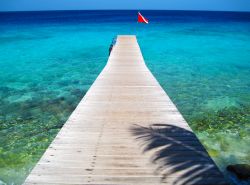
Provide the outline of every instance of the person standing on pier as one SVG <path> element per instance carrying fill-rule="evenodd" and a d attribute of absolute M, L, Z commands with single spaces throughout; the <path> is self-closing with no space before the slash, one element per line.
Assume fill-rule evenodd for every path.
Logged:
<path fill-rule="evenodd" d="M 111 52 L 116 43 L 116 39 L 115 36 L 112 40 L 112 43 L 110 44 L 109 51 L 109 56 Z"/>

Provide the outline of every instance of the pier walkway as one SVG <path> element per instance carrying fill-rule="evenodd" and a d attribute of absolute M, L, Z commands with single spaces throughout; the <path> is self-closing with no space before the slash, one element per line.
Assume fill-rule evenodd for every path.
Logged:
<path fill-rule="evenodd" d="M 42 185 L 51 184 L 64 184 L 121 185 L 157 185 L 164 184 L 189 185 L 193 184 L 206 185 L 226 184 L 223 176 L 205 150 L 168 96 L 146 66 L 135 36 L 118 36 L 116 44 L 111 53 L 107 64 L 96 80 L 44 154 L 25 181 L 25 185 L 38 184 Z"/>

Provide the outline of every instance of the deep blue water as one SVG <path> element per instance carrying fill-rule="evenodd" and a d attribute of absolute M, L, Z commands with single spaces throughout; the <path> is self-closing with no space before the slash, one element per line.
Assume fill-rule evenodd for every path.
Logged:
<path fill-rule="evenodd" d="M 217 164 L 227 177 L 233 181 L 224 168 L 229 164 L 238 163 L 249 163 L 250 159 L 250 50 L 250 13 L 224 12 L 156 11 L 141 11 L 149 19 L 150 24 L 146 25 L 137 23 L 137 11 L 52 11 L 50 12 L 12 12 L 0 13 L 0 138 L 0 182 L 20 184 L 42 154 L 104 66 L 108 57 L 108 49 L 113 37 L 119 34 L 136 34 L 141 47 L 146 63 L 166 91 L 177 106 Z"/>

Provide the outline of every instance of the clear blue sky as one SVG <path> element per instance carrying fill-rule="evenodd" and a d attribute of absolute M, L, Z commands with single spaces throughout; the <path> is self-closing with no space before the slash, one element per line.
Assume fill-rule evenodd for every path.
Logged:
<path fill-rule="evenodd" d="M 39 10 L 74 10 L 97 9 L 133 9 L 137 10 L 150 9 L 155 9 L 178 10 L 212 10 L 235 11 L 250 11 L 250 0 L 0 0 L 0 11 Z"/>

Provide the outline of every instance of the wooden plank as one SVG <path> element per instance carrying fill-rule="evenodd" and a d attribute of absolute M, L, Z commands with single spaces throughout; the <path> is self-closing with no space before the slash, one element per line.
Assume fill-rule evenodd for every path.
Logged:
<path fill-rule="evenodd" d="M 166 184 L 227 184 L 222 175 L 175 106 L 146 66 L 135 36 L 118 36 L 117 43 L 111 53 L 107 64 L 96 80 L 37 164 L 23 184 L 64 184 L 127 185 L 131 184 L 146 185 L 151 184 L 155 185 Z"/>

